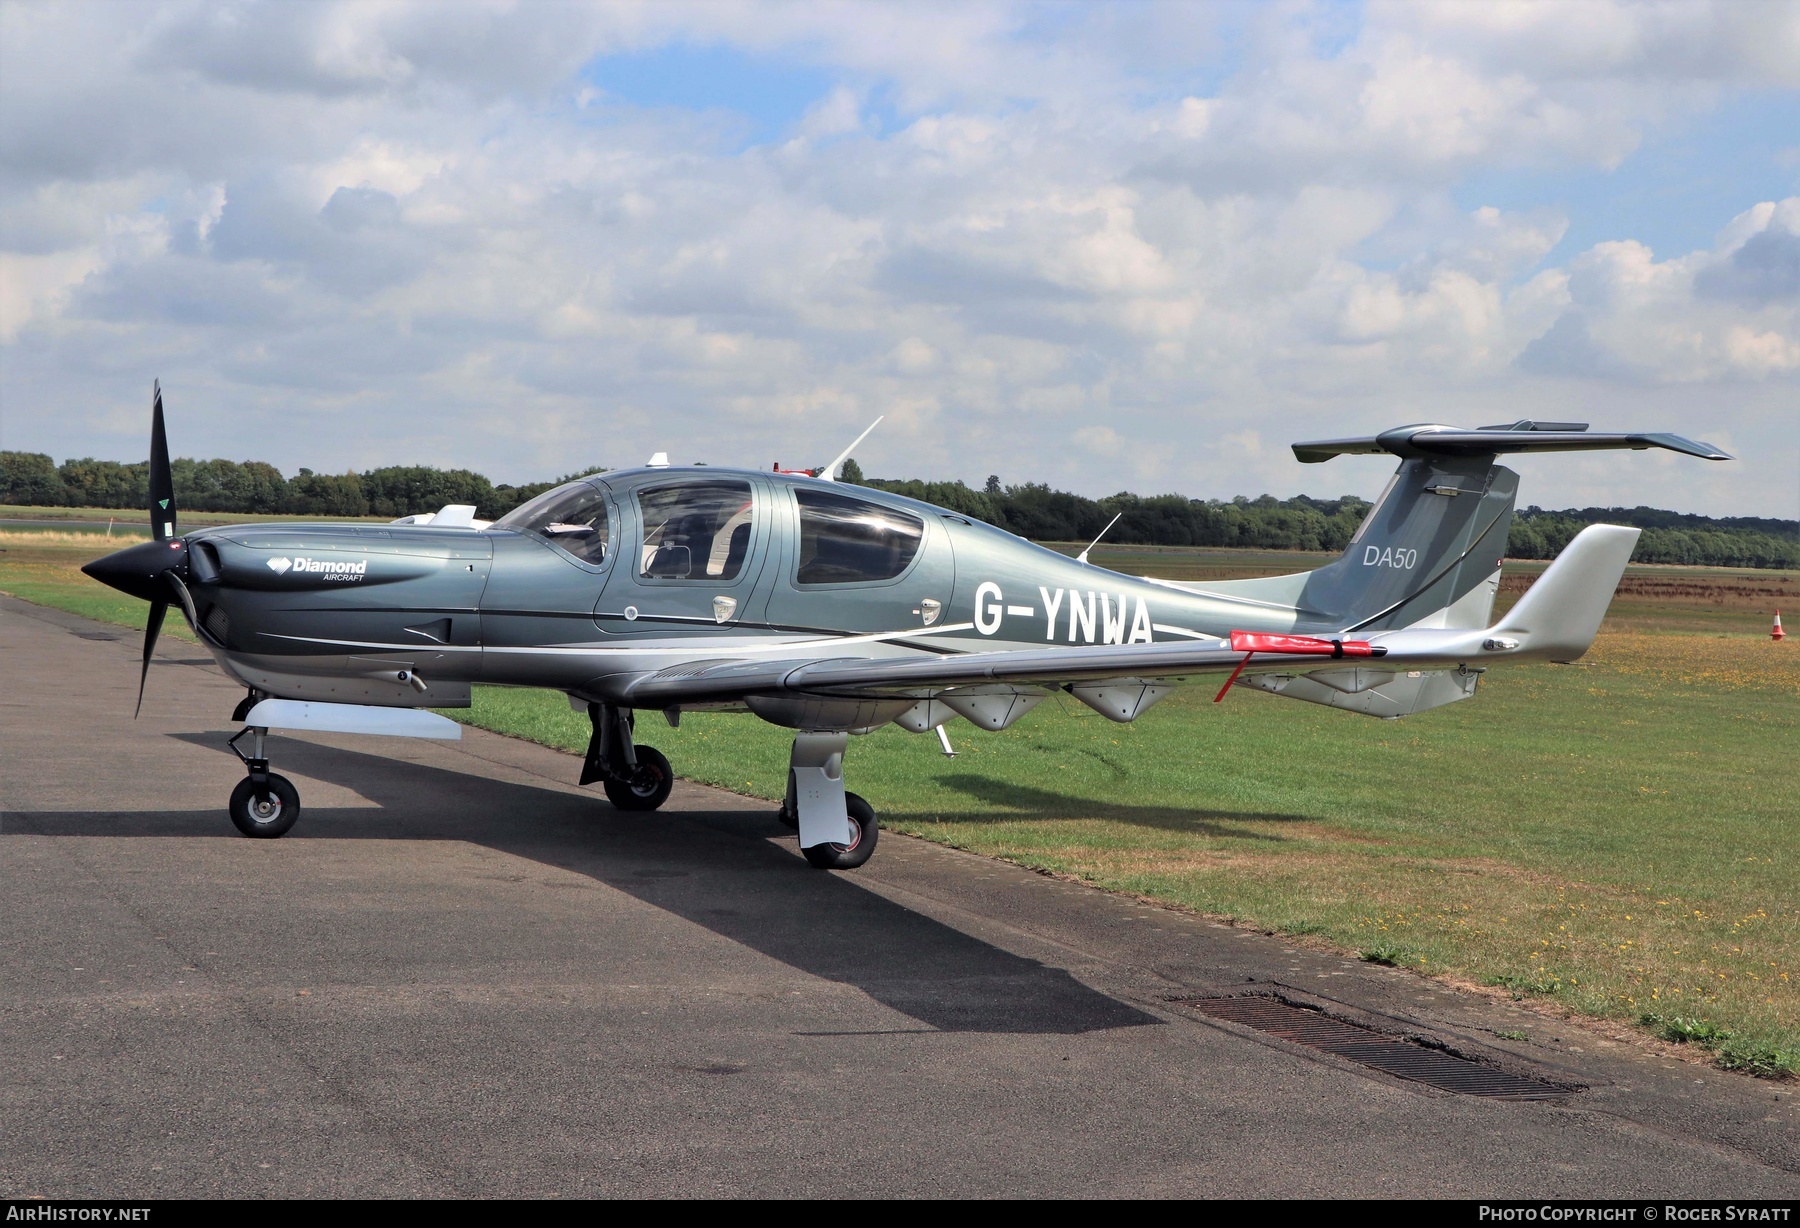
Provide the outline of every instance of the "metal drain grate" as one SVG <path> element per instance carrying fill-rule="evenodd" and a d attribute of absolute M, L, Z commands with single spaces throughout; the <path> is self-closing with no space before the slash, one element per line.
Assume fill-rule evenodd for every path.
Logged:
<path fill-rule="evenodd" d="M 1397 1077 L 1417 1081 L 1445 1091 L 1474 1096 L 1522 1099 L 1562 1096 L 1573 1090 L 1538 1080 L 1514 1075 L 1413 1042 L 1389 1036 L 1268 995 L 1190 1000 L 1186 1004 L 1211 1017 L 1247 1026 L 1289 1041 L 1334 1054 Z"/>

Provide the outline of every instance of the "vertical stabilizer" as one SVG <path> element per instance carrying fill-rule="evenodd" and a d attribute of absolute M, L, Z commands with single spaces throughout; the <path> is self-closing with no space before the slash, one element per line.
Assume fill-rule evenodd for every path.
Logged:
<path fill-rule="evenodd" d="M 1493 456 L 1406 458 L 1339 560 L 1310 574 L 1301 593 L 1302 608 L 1326 615 L 1335 626 L 1348 630 L 1383 630 L 1403 627 L 1478 628 L 1488 625 L 1510 527 L 1519 476 L 1511 470 L 1493 463 Z"/>

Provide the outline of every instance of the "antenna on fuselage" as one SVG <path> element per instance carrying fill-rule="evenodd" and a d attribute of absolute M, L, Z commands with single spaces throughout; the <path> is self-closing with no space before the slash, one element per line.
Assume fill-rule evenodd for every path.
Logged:
<path fill-rule="evenodd" d="M 882 415 L 878 417 L 845 449 L 829 464 L 815 474 L 822 480 L 835 483 L 837 470 L 849 458 L 851 454 L 886 416 Z"/>
<path fill-rule="evenodd" d="M 1113 517 L 1089 546 L 1079 553 L 1076 560 L 1078 563 L 1085 564 L 1089 563 L 1089 554 L 1099 543 L 1122 516 L 1122 511 Z"/>

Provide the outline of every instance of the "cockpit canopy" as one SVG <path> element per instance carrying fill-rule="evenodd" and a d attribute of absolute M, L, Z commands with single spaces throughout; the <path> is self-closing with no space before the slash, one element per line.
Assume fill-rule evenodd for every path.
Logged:
<path fill-rule="evenodd" d="M 557 548 L 584 562 L 597 565 L 604 560 L 610 541 L 610 520 L 605 497 L 601 489 L 585 481 L 577 481 L 549 490 L 494 521 L 493 528 L 526 533 L 546 539 Z"/>
<path fill-rule="evenodd" d="M 634 569 L 641 579 L 731 582 L 741 575 L 750 555 L 758 500 L 750 482 L 738 478 L 686 476 L 644 484 L 625 496 L 635 502 L 642 533 Z M 842 491 L 797 483 L 794 493 L 798 534 L 797 549 L 791 551 L 792 583 L 804 587 L 888 582 L 907 572 L 923 544 L 925 524 L 919 516 Z M 608 497 L 599 484 L 577 480 L 546 492 L 494 521 L 494 529 L 531 534 L 590 566 L 603 563 L 613 542 Z"/>

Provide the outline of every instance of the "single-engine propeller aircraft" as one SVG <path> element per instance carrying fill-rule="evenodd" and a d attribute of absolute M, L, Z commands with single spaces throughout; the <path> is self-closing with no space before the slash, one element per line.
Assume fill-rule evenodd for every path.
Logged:
<path fill-rule="evenodd" d="M 848 869 L 866 862 L 878 839 L 875 811 L 843 784 L 847 737 L 891 722 L 923 734 L 959 717 L 984 730 L 1003 730 L 1057 689 L 1117 722 L 1133 722 L 1182 680 L 1209 673 L 1277 695 L 1391 719 L 1472 697 L 1482 671 L 1499 661 L 1573 660 L 1589 648 L 1639 534 L 1633 527 L 1587 526 L 1506 616 L 1489 625 L 1514 506 L 1518 475 L 1495 462 L 1500 454 L 1657 447 L 1711 460 L 1731 459 L 1714 447 L 1668 434 L 1589 433 L 1586 424 L 1524 421 L 1472 430 L 1431 424 L 1293 446 L 1302 463 L 1348 454 L 1393 454 L 1400 465 L 1339 559 L 1308 573 L 1202 584 L 1125 576 L 1063 555 L 933 505 L 832 480 L 849 451 L 815 473 L 649 465 L 570 481 L 486 525 L 464 506 L 394 525 L 263 523 L 179 533 L 159 386 L 152 413 L 150 540 L 89 563 L 89 576 L 150 602 L 138 702 L 167 607 L 175 604 L 224 671 L 247 688 L 230 742 L 249 770 L 230 798 L 230 818 L 246 836 L 281 836 L 301 813 L 295 786 L 271 770 L 265 740 L 270 729 L 457 738 L 459 726 L 426 708 L 468 707 L 473 683 L 562 690 L 593 724 L 580 784 L 598 782 L 619 809 L 655 811 L 671 793 L 669 760 L 632 737 L 637 712 L 745 711 L 795 731 L 782 814 L 814 867 Z"/>

